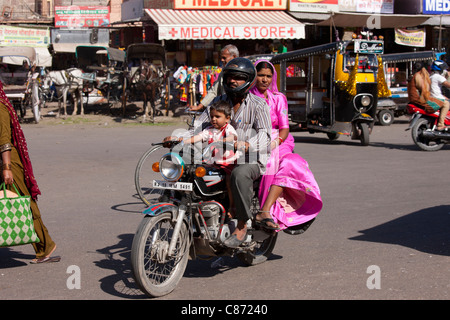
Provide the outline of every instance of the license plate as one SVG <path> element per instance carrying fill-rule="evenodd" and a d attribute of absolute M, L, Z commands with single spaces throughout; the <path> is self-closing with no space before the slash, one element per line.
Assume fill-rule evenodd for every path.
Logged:
<path fill-rule="evenodd" d="M 172 182 L 156 180 L 153 180 L 153 186 L 154 188 L 167 189 L 173 190 L 188 191 L 193 191 L 193 184 L 191 183 L 177 182 Z"/>

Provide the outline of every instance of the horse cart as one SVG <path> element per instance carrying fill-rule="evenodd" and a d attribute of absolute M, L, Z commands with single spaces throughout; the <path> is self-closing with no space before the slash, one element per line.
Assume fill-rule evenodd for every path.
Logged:
<path fill-rule="evenodd" d="M 36 66 L 36 53 L 33 47 L 0 47 L 0 57 L 1 61 L 0 68 L 0 80 L 3 84 L 4 92 L 16 110 L 20 119 L 25 117 L 27 108 L 31 108 L 37 124 L 40 119 L 38 85 L 37 77 L 33 76 L 33 71 Z"/>
<path fill-rule="evenodd" d="M 103 46 L 85 46 L 81 45 L 76 47 L 76 52 L 77 66 L 83 71 L 81 78 L 83 81 L 83 91 L 86 97 L 86 104 L 88 104 L 90 94 L 95 90 L 100 91 L 101 95 L 107 100 L 110 110 L 118 108 L 122 105 L 122 99 L 124 79 L 123 71 L 126 53 L 122 50 Z"/>
<path fill-rule="evenodd" d="M 124 112 L 127 100 L 142 100 L 144 112 L 143 117 L 144 122 L 148 112 L 148 102 L 150 102 L 152 109 L 152 119 L 154 120 L 155 115 L 162 115 L 161 111 L 156 109 L 156 101 L 160 98 L 161 104 L 165 109 L 166 116 L 168 115 L 170 99 L 170 79 L 169 75 L 170 71 L 167 66 L 167 62 L 165 49 L 163 45 L 152 43 L 141 43 L 128 45 L 126 61 L 127 63 L 125 74 L 126 95 L 124 101 Z"/>

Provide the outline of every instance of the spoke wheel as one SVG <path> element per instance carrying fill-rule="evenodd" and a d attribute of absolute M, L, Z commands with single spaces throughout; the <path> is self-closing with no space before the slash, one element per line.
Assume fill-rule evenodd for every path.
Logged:
<path fill-rule="evenodd" d="M 167 212 L 155 217 L 146 216 L 141 223 L 133 240 L 131 252 L 131 260 L 134 277 L 140 289 L 149 296 L 156 297 L 166 295 L 173 291 L 184 274 L 188 259 L 189 237 L 186 225 L 183 223 L 174 251 L 172 255 L 168 255 L 168 251 L 169 245 L 172 239 L 175 223 L 172 219 L 172 214 Z"/>
<path fill-rule="evenodd" d="M 153 163 L 159 161 L 163 155 L 168 151 L 160 145 L 151 148 L 146 151 L 139 160 L 135 170 L 135 185 L 137 193 L 140 199 L 148 206 L 159 201 L 159 199 L 162 194 L 162 189 L 153 189 L 153 179 L 161 179 L 161 175 L 153 171 L 152 168 Z"/>

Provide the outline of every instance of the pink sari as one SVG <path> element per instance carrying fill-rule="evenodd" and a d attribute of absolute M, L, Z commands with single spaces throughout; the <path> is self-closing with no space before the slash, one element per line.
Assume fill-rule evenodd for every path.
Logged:
<path fill-rule="evenodd" d="M 273 150 L 267 165 L 266 173 L 262 178 L 259 191 L 259 200 L 261 205 L 265 202 L 271 185 L 276 185 L 284 187 L 283 193 L 277 200 L 271 209 L 271 214 L 274 219 L 280 226 L 281 230 L 307 222 L 316 217 L 322 208 L 323 204 L 320 194 L 320 189 L 308 164 L 301 156 L 293 152 L 295 144 L 293 136 L 289 134 L 286 140 L 277 148 Z M 289 128 L 288 109 L 287 99 L 283 94 L 279 92 L 276 85 L 277 79 L 275 68 L 273 68 L 274 72 L 272 83 L 268 91 L 268 98 L 266 100 L 270 108 L 270 112 L 272 123 L 272 140 L 276 140 L 280 129 Z M 264 95 L 254 86 L 249 92 L 264 98 Z M 262 61 L 266 62 L 268 61 L 260 60 L 255 63 L 255 66 Z"/>

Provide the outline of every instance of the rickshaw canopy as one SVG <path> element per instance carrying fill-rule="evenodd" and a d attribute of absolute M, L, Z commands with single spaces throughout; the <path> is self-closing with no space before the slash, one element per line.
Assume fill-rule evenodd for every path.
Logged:
<path fill-rule="evenodd" d="M 0 47 L 0 57 L 2 58 L 2 62 L 5 63 L 18 65 L 22 65 L 24 58 L 28 59 L 29 64 L 31 65 L 36 63 L 36 50 L 32 47 Z"/>
<path fill-rule="evenodd" d="M 401 53 L 383 54 L 382 57 L 383 63 L 393 63 L 412 62 L 423 61 L 434 60 L 436 57 L 436 53 L 437 52 L 429 50 L 431 51 L 409 52 Z"/>
<path fill-rule="evenodd" d="M 109 61 L 125 62 L 126 53 L 122 50 L 116 48 L 112 48 L 104 46 L 77 46 L 75 54 L 78 61 L 83 60 L 94 60 L 97 54 L 106 54 Z"/>
<path fill-rule="evenodd" d="M 128 46 L 127 51 L 127 60 L 130 61 L 133 59 L 147 59 L 151 62 L 158 60 L 166 67 L 166 52 L 164 46 L 159 44 L 151 43 L 139 43 L 137 44 L 132 44 Z"/>
<path fill-rule="evenodd" d="M 319 54 L 325 53 L 334 52 L 340 49 L 342 42 L 335 42 L 331 43 L 305 48 L 275 55 L 270 61 L 275 64 L 285 61 L 290 61 L 309 56 Z"/>

